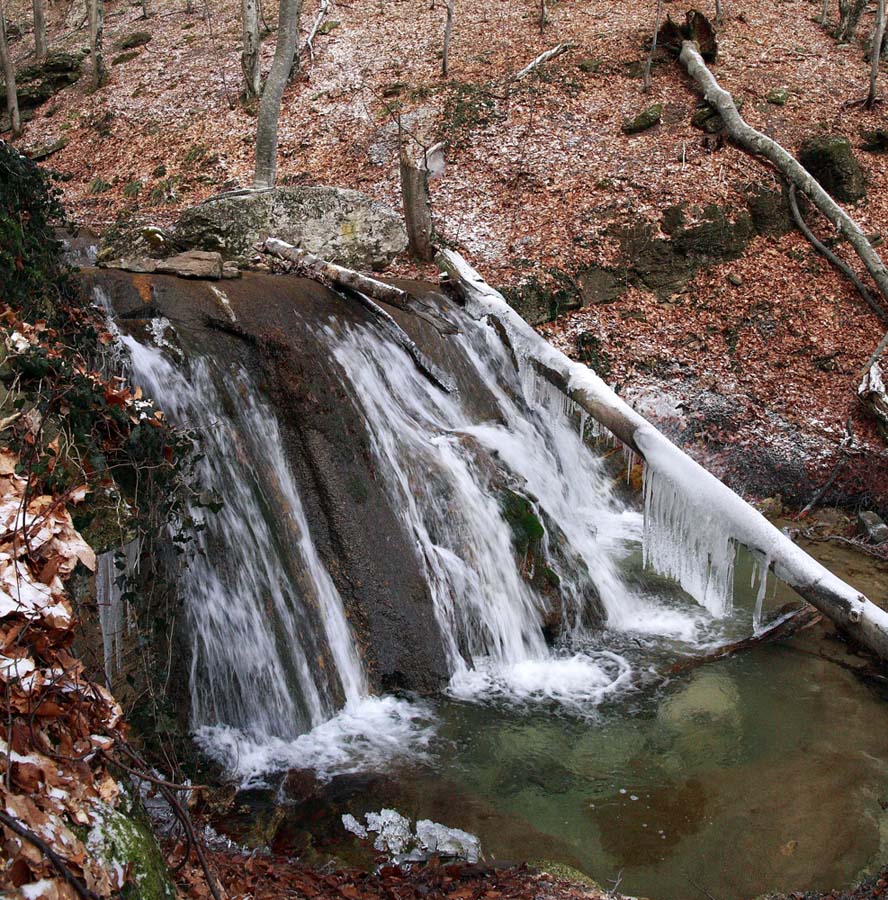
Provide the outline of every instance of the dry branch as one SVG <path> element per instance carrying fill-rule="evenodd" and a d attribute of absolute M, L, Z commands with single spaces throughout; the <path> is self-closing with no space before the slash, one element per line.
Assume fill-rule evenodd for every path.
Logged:
<path fill-rule="evenodd" d="M 376 300 L 414 314 L 428 322 L 445 335 L 459 332 L 456 326 L 431 307 L 401 289 L 324 260 L 315 255 L 275 238 L 269 238 L 260 246 L 268 253 L 298 265 L 302 273 L 310 278 L 345 291 L 348 298 L 353 298 L 373 315 L 388 335 L 408 352 L 421 372 L 439 387 L 449 393 L 456 392 L 456 383 L 426 356 L 392 316 L 377 304 Z"/>
<path fill-rule="evenodd" d="M 513 77 L 513 81 L 517 81 L 522 80 L 532 73 L 535 69 L 574 48 L 575 44 L 567 42 L 568 43 L 562 43 L 544 52 L 537 57 L 530 63 L 522 69 Z"/>
<path fill-rule="evenodd" d="M 884 298 L 888 299 L 888 270 L 859 226 L 792 155 L 772 139 L 748 125 L 740 115 L 730 94 L 722 88 L 704 62 L 695 43 L 691 41 L 683 41 L 679 58 L 691 76 L 703 90 L 706 101 L 718 110 L 731 137 L 744 149 L 753 155 L 765 157 L 793 184 L 807 197 L 839 232 L 845 236 L 872 276 Z"/>
<path fill-rule="evenodd" d="M 797 226 L 807 240 L 811 243 L 815 250 L 827 259 L 830 263 L 850 280 L 861 296 L 877 316 L 888 323 L 888 314 L 873 298 L 852 268 L 834 253 L 815 236 L 804 220 L 797 201 L 797 190 L 795 184 L 789 184 L 789 202 L 794 219 Z"/>
<path fill-rule="evenodd" d="M 775 575 L 794 589 L 845 632 L 884 661 L 888 661 L 888 614 L 810 557 L 751 506 L 662 435 L 655 427 L 618 397 L 591 370 L 552 347 L 507 304 L 458 253 L 444 249 L 435 259 L 450 279 L 449 284 L 465 303 L 468 313 L 475 318 L 497 319 L 508 337 L 510 349 L 628 446 L 639 454 L 653 471 L 669 479 L 677 491 L 689 498 L 705 496 L 709 504 L 714 505 L 736 541 L 772 563 Z"/>

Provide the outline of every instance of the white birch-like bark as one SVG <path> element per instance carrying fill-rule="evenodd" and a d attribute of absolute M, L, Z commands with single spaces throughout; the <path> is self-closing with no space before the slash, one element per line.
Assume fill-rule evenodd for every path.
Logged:
<path fill-rule="evenodd" d="M 643 91 L 646 93 L 651 90 L 651 71 L 654 54 L 656 50 L 658 35 L 660 27 L 662 12 L 662 4 L 663 0 L 657 0 L 655 22 L 651 47 L 645 65 L 643 75 Z"/>

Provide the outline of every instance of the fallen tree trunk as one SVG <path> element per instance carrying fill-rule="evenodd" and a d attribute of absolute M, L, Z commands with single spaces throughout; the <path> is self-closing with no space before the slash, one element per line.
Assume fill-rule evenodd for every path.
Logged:
<path fill-rule="evenodd" d="M 459 332 L 458 326 L 447 318 L 435 307 L 394 286 L 325 260 L 316 255 L 275 238 L 269 238 L 262 245 L 265 251 L 299 266 L 308 277 L 356 292 L 417 316 L 432 325 L 442 334 L 454 334 Z"/>
<path fill-rule="evenodd" d="M 705 99 L 719 112 L 731 137 L 744 149 L 753 155 L 765 157 L 793 184 L 804 193 L 836 229 L 845 236 L 873 278 L 884 298 L 888 301 L 888 270 L 857 223 L 832 198 L 799 162 L 787 151 L 772 139 L 748 125 L 740 115 L 730 94 L 722 88 L 704 62 L 695 43 L 687 40 L 682 43 L 679 58 L 691 76 L 703 90 Z"/>
<path fill-rule="evenodd" d="M 875 422 L 877 429 L 884 439 L 888 442 L 888 396 L 878 362 L 873 362 L 865 374 L 858 388 L 858 396 Z"/>
<path fill-rule="evenodd" d="M 518 360 L 535 369 L 642 458 L 653 475 L 666 480 L 674 490 L 699 510 L 701 524 L 716 515 L 729 529 L 732 539 L 773 565 L 774 573 L 860 644 L 888 662 L 888 614 L 814 560 L 747 503 L 668 440 L 657 429 L 610 390 L 587 366 L 573 361 L 549 344 L 508 305 L 501 294 L 486 284 L 478 273 L 456 251 L 442 250 L 435 259 L 449 277 L 449 286 L 461 298 L 472 318 L 493 320 L 507 337 L 510 350 Z"/>
<path fill-rule="evenodd" d="M 410 355 L 418 369 L 434 384 L 450 394 L 456 392 L 456 383 L 426 356 L 392 316 L 378 305 L 371 296 L 398 308 L 413 312 L 425 319 L 430 320 L 429 307 L 397 288 L 331 263 L 278 239 L 268 238 L 262 246 L 268 253 L 298 265 L 306 276 L 327 285 L 341 288 L 340 295 L 355 300 L 371 313 L 389 337 Z M 455 333 L 458 329 L 436 313 L 433 318 L 447 325 L 448 330 L 443 333 Z"/>

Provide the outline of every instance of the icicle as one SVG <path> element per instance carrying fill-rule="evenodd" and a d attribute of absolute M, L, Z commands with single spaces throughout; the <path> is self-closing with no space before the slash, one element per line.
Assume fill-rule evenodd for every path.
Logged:
<path fill-rule="evenodd" d="M 758 579 L 758 587 L 753 614 L 753 631 L 755 635 L 761 634 L 762 628 L 762 620 L 763 606 L 768 583 L 768 578 L 771 560 L 768 556 L 758 553 L 752 553 L 753 560 L 750 584 L 752 588 Z"/>
<path fill-rule="evenodd" d="M 644 563 L 659 573 L 675 579 L 683 589 L 716 617 L 725 617 L 732 610 L 735 547 L 731 534 L 714 512 L 676 488 L 669 478 L 646 465 L 644 471 Z"/>

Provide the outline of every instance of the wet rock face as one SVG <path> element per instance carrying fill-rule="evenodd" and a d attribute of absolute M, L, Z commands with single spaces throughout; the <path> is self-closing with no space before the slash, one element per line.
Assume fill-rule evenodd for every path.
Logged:
<path fill-rule="evenodd" d="M 216 198 L 185 211 L 176 226 L 176 239 L 186 248 L 220 252 L 225 259 L 235 259 L 250 255 L 254 244 L 270 236 L 274 236 L 335 262 L 356 269 L 381 268 L 407 247 L 406 233 L 399 217 L 391 209 L 359 192 L 333 187 L 309 186 L 305 187 L 283 187 L 255 192 L 241 192 Z"/>
<path fill-rule="evenodd" d="M 849 140 L 843 136 L 833 135 L 813 137 L 804 142 L 799 151 L 798 157 L 800 162 L 821 185 L 829 193 L 839 201 L 854 202 L 864 197 L 866 193 L 865 177 L 862 169 L 854 155 Z"/>

